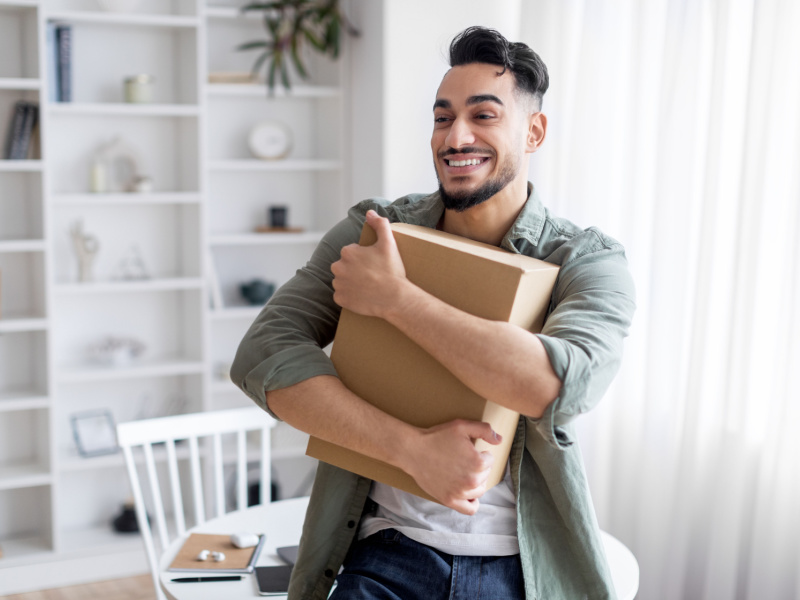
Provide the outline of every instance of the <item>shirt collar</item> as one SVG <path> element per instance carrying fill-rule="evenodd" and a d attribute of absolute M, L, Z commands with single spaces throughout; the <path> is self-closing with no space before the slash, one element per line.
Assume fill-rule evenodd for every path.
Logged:
<path fill-rule="evenodd" d="M 528 198 L 517 218 L 501 242 L 501 247 L 515 253 L 521 253 L 515 242 L 522 240 L 535 246 L 539 241 L 545 222 L 545 209 L 532 183 L 528 181 Z M 434 193 L 424 197 L 417 202 L 412 202 L 406 205 L 405 218 L 406 222 L 432 228 L 436 227 L 445 209 L 438 191 Z"/>

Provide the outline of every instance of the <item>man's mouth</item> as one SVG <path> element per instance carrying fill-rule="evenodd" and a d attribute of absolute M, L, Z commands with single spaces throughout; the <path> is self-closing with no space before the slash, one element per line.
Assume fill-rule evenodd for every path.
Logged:
<path fill-rule="evenodd" d="M 477 158 L 474 158 L 462 160 L 449 159 L 445 158 L 445 162 L 452 167 L 462 167 L 469 166 L 478 165 L 487 160 L 487 157 L 481 157 Z"/>

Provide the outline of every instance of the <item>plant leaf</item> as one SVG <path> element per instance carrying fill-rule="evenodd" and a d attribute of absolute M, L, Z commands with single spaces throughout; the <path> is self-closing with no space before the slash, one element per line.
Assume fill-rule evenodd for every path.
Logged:
<path fill-rule="evenodd" d="M 281 76 L 282 82 L 284 86 L 287 91 L 291 89 L 291 86 L 289 78 L 287 61 L 284 56 L 281 65 Z"/>
<path fill-rule="evenodd" d="M 268 70 L 267 85 L 270 95 L 274 94 L 275 79 L 277 64 L 279 59 L 277 53 L 272 55 L 272 61 Z"/>
<path fill-rule="evenodd" d="M 301 78 L 308 79 L 308 73 L 305 67 L 302 62 L 301 58 L 299 54 L 299 45 L 297 37 L 293 37 L 291 47 L 291 57 L 297 71 Z"/>
<path fill-rule="evenodd" d="M 260 48 L 264 48 L 268 46 L 268 42 L 263 40 L 259 41 L 253 41 L 241 44 L 235 48 L 237 50 L 242 51 L 246 50 L 250 50 Z"/>
<path fill-rule="evenodd" d="M 272 55 L 272 51 L 268 50 L 262 53 L 256 60 L 251 68 L 251 72 L 254 77 L 257 77 L 260 70 L 265 61 Z"/>

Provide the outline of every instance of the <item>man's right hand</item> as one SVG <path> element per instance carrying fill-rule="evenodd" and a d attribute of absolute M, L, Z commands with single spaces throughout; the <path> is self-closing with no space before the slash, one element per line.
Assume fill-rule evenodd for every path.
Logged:
<path fill-rule="evenodd" d="M 466 515 L 474 515 L 479 507 L 479 498 L 485 493 L 487 480 L 495 458 L 488 452 L 480 452 L 475 448 L 474 441 L 480 438 L 493 445 L 500 444 L 501 438 L 487 423 L 463 420 L 455 420 L 430 428 L 420 430 L 420 435 L 410 447 L 402 468 L 411 475 L 422 489 L 444 505 Z"/>

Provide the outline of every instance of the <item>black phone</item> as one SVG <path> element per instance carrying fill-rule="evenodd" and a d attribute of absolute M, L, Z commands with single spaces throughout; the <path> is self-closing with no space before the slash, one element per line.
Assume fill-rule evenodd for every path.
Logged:
<path fill-rule="evenodd" d="M 255 567 L 255 573 L 259 594 L 265 596 L 286 594 L 288 590 L 290 578 L 293 566 L 289 565 L 280 565 L 278 566 L 259 566 Z"/>

